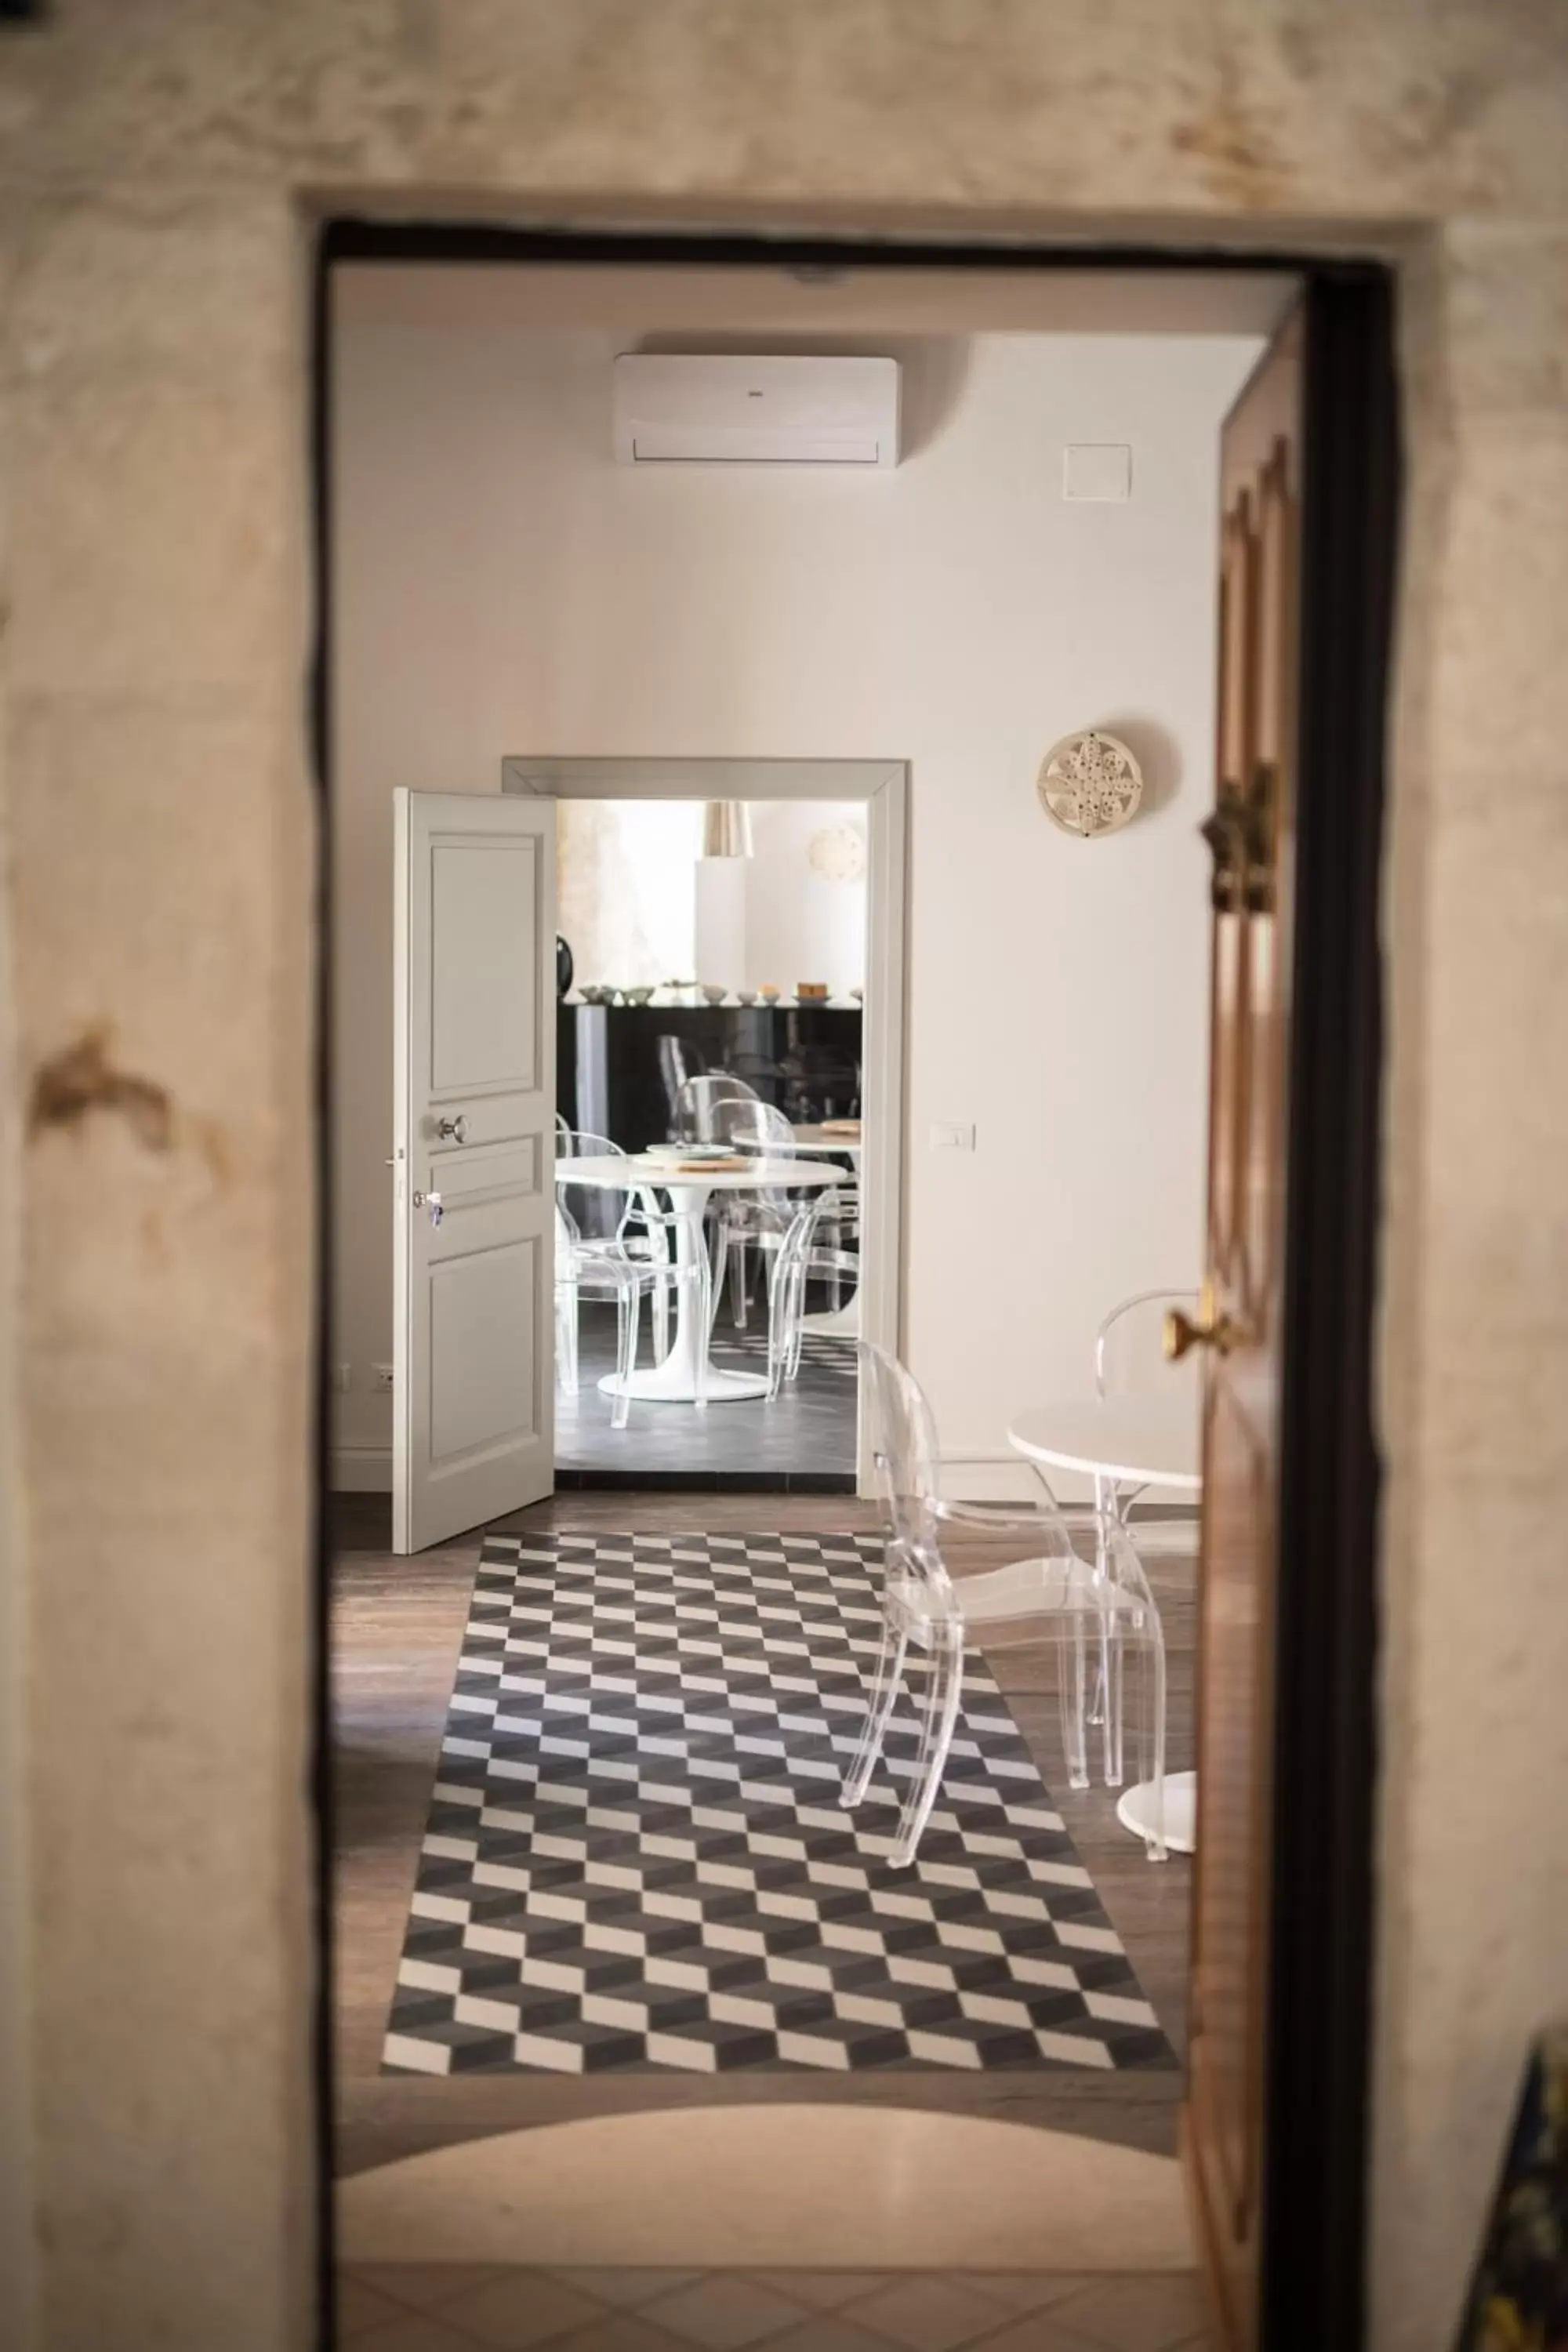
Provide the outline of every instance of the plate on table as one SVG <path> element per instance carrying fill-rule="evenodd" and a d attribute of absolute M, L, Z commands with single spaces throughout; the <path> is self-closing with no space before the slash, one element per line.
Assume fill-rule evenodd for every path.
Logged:
<path fill-rule="evenodd" d="M 689 1144 L 658 1143 L 647 1146 L 640 1156 L 646 1160 L 668 1160 L 673 1162 L 728 1160 L 735 1157 L 730 1146 L 715 1143 L 694 1142 Z"/>
<path fill-rule="evenodd" d="M 682 1154 L 670 1151 L 651 1150 L 643 1156 L 645 1164 L 649 1164 L 655 1171 L 667 1175 L 677 1173 L 698 1175 L 749 1171 L 756 1163 L 747 1156 L 727 1152 L 721 1153 Z"/>

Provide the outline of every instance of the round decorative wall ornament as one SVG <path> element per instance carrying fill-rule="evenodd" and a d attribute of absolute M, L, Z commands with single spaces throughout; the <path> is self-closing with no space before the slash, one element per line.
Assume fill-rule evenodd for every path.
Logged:
<path fill-rule="evenodd" d="M 810 838 L 806 856 L 812 870 L 825 879 L 841 882 L 857 881 L 864 875 L 866 865 L 866 844 L 863 833 L 849 824 L 834 824 L 822 828 Z"/>
<path fill-rule="evenodd" d="M 1140 804 L 1143 782 L 1140 764 L 1130 749 L 1116 737 L 1092 730 L 1069 735 L 1057 743 L 1043 761 L 1036 784 L 1040 801 L 1049 816 L 1065 830 L 1089 839 L 1115 831 L 1128 823 Z"/>

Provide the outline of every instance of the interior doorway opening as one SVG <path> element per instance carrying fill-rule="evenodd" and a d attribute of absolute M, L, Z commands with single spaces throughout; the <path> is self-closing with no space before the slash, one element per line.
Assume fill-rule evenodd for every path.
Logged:
<path fill-rule="evenodd" d="M 1000 1279 L 996 1289 L 989 1293 L 990 1306 L 985 1311 L 988 1328 L 995 1332 L 1005 1327 L 997 1309 L 997 1297 L 1009 1296 L 1006 1286 L 1016 1274 L 1019 1262 L 1017 1249 L 1030 1240 L 1034 1231 L 1027 1216 L 1013 1225 L 995 1218 L 971 1221 L 964 1226 L 965 1247 L 952 1254 L 965 1280 L 973 1289 L 976 1268 L 995 1277 L 1000 1268 Z M 915 1183 L 915 1152 L 918 1140 L 922 1160 L 926 1153 L 935 1154 L 965 1150 L 965 1144 L 938 1140 L 941 1136 L 964 1135 L 966 1129 L 972 1141 L 977 1123 L 961 1118 L 926 1118 L 930 1109 L 949 1108 L 945 1103 L 933 1104 L 924 1085 L 926 1072 L 916 1070 L 910 1090 L 910 1118 L 900 1122 L 898 1140 L 906 1151 L 902 1185 L 895 1186 L 893 1196 L 900 1212 L 910 1208 L 910 1193 Z M 1183 764 L 1179 757 L 1173 762 L 1169 756 L 1174 747 L 1168 734 L 1163 737 L 1157 724 L 1150 724 L 1153 715 L 1147 709 L 1125 714 L 1106 698 L 1101 704 L 1101 709 L 1121 721 L 1120 736 L 1147 755 L 1142 763 L 1155 780 L 1148 814 L 1161 814 L 1163 791 L 1167 794 L 1163 806 L 1169 812 L 1175 796 L 1171 787 L 1181 776 Z M 964 1486 L 983 1494 L 993 1491 L 997 1485 L 1006 1483 L 1003 1474 L 1010 1470 L 1015 1476 L 1026 1478 L 1029 1474 L 1016 1459 L 1017 1448 L 1012 1448 L 1014 1458 L 1009 1460 L 1006 1446 L 994 1443 L 988 1447 L 984 1434 L 973 1423 L 958 1425 L 959 1444 L 953 1450 L 958 1459 L 951 1465 L 954 1492 Z M 923 967 L 921 962 L 922 935 L 929 943 L 942 939 L 942 927 L 940 921 L 927 929 L 922 927 L 922 915 L 929 919 L 930 908 L 923 903 L 923 893 L 929 889 L 930 868 L 922 865 L 920 839 L 916 835 L 910 864 L 910 894 L 909 902 L 913 944 L 911 959 L 911 997 L 913 1008 L 923 1023 L 919 1031 L 911 1020 L 911 1039 L 917 1034 L 924 1041 L 923 1017 L 927 1008 L 936 1001 L 931 993 L 934 967 Z M 920 446 L 928 453 L 933 465 L 942 446 L 943 429 L 963 399 L 963 367 L 950 368 L 945 379 L 940 364 L 930 363 L 924 371 Z M 976 853 L 969 860 L 973 898 L 980 908 L 979 921 L 983 928 L 989 924 L 990 934 L 999 945 L 1013 936 L 1016 927 L 1012 917 L 1016 911 L 1009 908 L 1007 920 L 998 920 L 998 907 L 1006 905 L 1005 885 L 999 867 L 994 863 L 988 866 L 983 854 L 984 842 L 973 839 L 965 845 Z M 560 1546 L 570 1528 L 570 1514 L 563 1514 L 562 1503 L 559 1499 L 551 1517 L 520 1523 L 516 1528 L 500 1528 L 491 1532 L 500 1550 L 487 1555 L 492 1577 L 503 1565 L 501 1555 L 511 1546 L 507 1557 L 518 1560 L 529 1553 L 531 1543 L 539 1542 L 554 1546 L 552 1557 L 558 1564 L 562 1557 Z M 526 2109 L 526 2120 L 531 2124 L 566 2115 L 579 2116 L 595 2111 L 599 2103 L 592 2094 L 594 2087 L 584 2078 L 563 2086 L 558 2080 L 550 2085 L 548 2095 L 542 2095 L 543 2086 L 536 2083 L 531 2085 L 515 2108 L 521 2117 Z M 945 1361 L 963 1363 L 964 1378 L 972 1390 L 984 1391 L 988 1376 L 994 1381 L 998 1360 L 1005 1356 L 1005 1349 L 976 1349 L 970 1355 L 945 1355 L 942 1348 L 931 1349 L 929 1339 L 927 1360 L 933 1367 L 933 1380 L 943 1377 L 940 1369 Z M 433 2136 L 456 2139 L 474 2136 L 474 2117 L 483 2112 L 489 2119 L 484 2128 L 496 2129 L 495 2117 L 503 2111 L 503 2102 L 492 2096 L 478 2103 L 468 2096 L 462 2101 L 463 2116 L 438 2127 L 434 2123 L 435 2109 L 426 2102 L 425 2130 Z M 865 2075 L 856 2082 L 854 2068 L 847 2070 L 849 2077 L 792 2084 L 792 2095 L 805 2097 L 835 2098 L 887 2095 L 888 2076 L 873 2088 Z M 895 1348 L 920 1350 L 921 1317 L 929 1313 L 930 1297 L 917 1302 L 907 1297 L 901 1303 L 905 1311 L 894 1324 Z M 1093 2112 L 1097 2120 L 1087 2127 L 1092 2132 L 1106 2132 L 1114 2138 L 1118 2126 L 1107 2120 L 1114 2116 L 1119 2103 L 1113 2098 L 1089 2097 L 1079 2116 Z M 1078 317 L 1082 320 L 1082 305 L 1105 299 L 1105 289 L 1093 289 L 1087 278 L 1068 271 L 1065 281 L 1073 288 L 1071 301 L 1079 305 Z M 964 1049 L 961 1041 L 954 1052 L 955 1034 L 951 1024 L 944 1025 L 939 1015 L 932 1025 L 932 1034 L 938 1037 L 954 1069 L 962 1066 Z M 1003 1112 L 1001 1133 L 1007 1133 L 1005 1122 L 1024 1097 L 1023 1088 L 1012 1093 L 1005 1084 L 996 1093 L 996 1105 Z M 1292 289 L 1279 280 L 1268 288 L 1268 319 L 1278 318 L 1279 306 Z M 1173 1001 L 1180 996 L 1179 988 L 1173 986 L 1171 970 L 1156 957 L 1153 961 L 1158 968 L 1157 985 L 1162 986 L 1167 999 Z M 1094 961 L 1089 967 L 1095 982 L 1114 989 L 1114 972 L 1111 961 Z M 792 1530 L 780 1526 L 775 1528 L 776 1537 L 785 1544 L 786 1555 L 794 1561 L 797 1556 L 788 1550 L 789 1544 L 800 1542 L 806 1535 L 805 1528 L 798 1525 Z M 893 341 L 893 332 L 885 325 L 873 324 L 858 338 L 846 334 L 845 340 L 865 341 L 869 335 L 879 342 Z M 999 273 L 1006 281 L 1005 299 L 1012 301 L 1019 297 L 1023 273 L 1010 271 Z M 914 803 L 919 808 L 923 772 L 921 760 L 918 755 L 911 760 Z M 1127 446 L 1110 439 L 1104 445 L 1086 439 L 1080 444 L 1073 445 L 1087 453 L 1107 446 L 1113 450 Z M 1037 1328 L 1034 1335 L 1037 1360 L 1057 1344 L 1055 1335 L 1042 1342 Z M 721 1543 L 728 1539 L 721 1524 L 722 1514 L 714 1512 L 710 1515 L 710 1527 Z M 1086 472 L 1079 471 L 1078 479 L 1110 479 L 1110 474 L 1100 472 L 1094 464 L 1088 464 Z M 1061 936 L 1069 929 L 1060 907 L 1054 908 L 1058 947 Z M 1061 1345 L 1082 1352 L 1081 1337 L 1074 1338 L 1068 1328 L 1064 1334 Z M 711 316 L 718 317 L 735 283 L 733 277 L 721 297 L 715 289 L 714 297 L 720 307 Z M 940 1416 L 944 1431 L 955 1423 L 947 1409 L 947 1397 L 943 1395 Z M 1006 634 L 994 611 L 986 615 L 992 634 Z M 565 299 L 569 305 L 579 298 L 576 292 L 569 290 L 563 298 L 559 280 L 552 299 Z M 1175 2102 L 1154 2101 L 1153 2105 L 1165 2107 L 1168 2122 L 1173 2123 Z M 446 2072 L 446 2067 L 426 2067 L 421 2060 L 408 2070 L 421 2073 Z M 905 275 L 900 299 L 908 299 L 909 289 L 917 284 L 912 276 Z M 1052 1163 L 1053 1171 L 1071 1168 L 1070 1155 L 1064 1152 L 1061 1160 Z M 919 2092 L 907 2094 L 931 2103 L 931 2086 L 922 2085 Z M 680 761 L 680 769 L 687 780 L 685 789 L 689 794 L 691 761 Z M 404 2038 L 400 2055 L 406 2062 L 410 2040 L 418 2040 L 417 2033 Z M 417 1991 L 422 1988 L 418 1976 L 401 1979 L 409 1989 Z M 1092 992 L 1086 987 L 1074 1000 L 1075 1003 L 1089 1003 Z M 1136 2021 L 1127 2017 L 1121 2021 L 1141 2031 L 1146 2023 L 1141 2016 Z M 634 1570 L 647 1568 L 650 1561 L 634 1553 Z M 1367 348 L 1373 349 L 1374 359 L 1378 356 L 1375 328 L 1371 331 Z M 516 2085 L 509 2082 L 506 2111 L 510 2113 L 510 2103 L 516 2093 Z M 414 1968 L 442 1965 L 414 1956 Z M 1046 1027 L 1060 1007 L 1047 1003 Z M 1030 292 L 1037 295 L 1045 279 L 1037 275 L 1033 280 Z M 959 859 L 949 856 L 948 874 L 959 871 Z M 893 1298 L 898 1301 L 897 1256 L 892 1288 Z M 715 794 L 715 799 L 753 797 L 750 794 Z M 449 2035 L 443 2045 L 450 2052 L 459 2045 Z M 1151 1118 L 1147 1102 L 1141 1106 L 1145 1126 Z M 1064 485 L 1074 478 L 1070 468 L 1065 468 L 1061 478 Z M 935 283 L 934 277 L 930 285 L 919 287 L 920 295 L 931 292 Z M 583 754 L 582 758 L 585 766 L 605 765 Z M 1142 1998 L 1141 1994 L 1116 1993 L 1112 1999 Z M 872 1000 L 871 982 L 868 981 L 868 1019 Z M 634 754 L 628 752 L 619 755 L 629 764 L 636 764 Z M 1093 866 L 1079 868 L 1079 877 L 1095 873 Z M 1115 1160 L 1112 1153 L 1100 1162 L 1102 1170 Z M 536 793 L 541 789 L 537 782 L 528 782 L 523 788 Z M 1113 335 L 1129 331 L 1124 325 L 1108 331 Z M 951 852 L 954 845 L 951 836 L 941 846 Z M 773 1507 L 781 1522 L 791 1515 Z M 1114 1304 L 1114 1297 L 1107 1299 L 1101 1292 L 1100 1306 Z M 1071 503 L 1072 493 L 1066 489 L 1063 503 Z M 402 2021 L 405 2027 L 409 2022 L 409 2014 L 405 2007 Z M 1100 720 L 1107 732 L 1113 732 L 1105 717 Z M 1124 292 L 1132 280 L 1124 278 L 1120 290 Z M 818 328 L 818 337 L 826 341 L 828 331 Z M 1062 1318 L 1065 1326 L 1070 1327 L 1073 1319 L 1070 1315 Z M 911 1256 L 910 1261 L 911 1275 L 919 1258 Z M 359 2143 L 362 2162 L 365 2142 L 363 2137 Z M 610 1580 L 614 1580 L 615 1570 L 611 1553 L 605 1555 L 612 1559 Z M 584 2078 L 590 2070 L 584 2067 L 575 2070 Z M 1093 893 L 1090 889 L 1084 894 L 1092 906 Z M 767 275 L 770 288 L 774 287 L 774 275 Z M 1082 1867 L 1076 1862 L 1064 1865 L 1070 1869 Z M 634 256 L 620 257 L 631 266 Z M 966 828 L 960 823 L 959 838 L 963 837 Z M 1099 933 L 1103 942 L 1104 926 L 1101 920 Z M 1108 1838 L 1121 1833 L 1108 1828 Z M 1205 895 L 1203 912 L 1206 920 L 1207 900 Z M 978 1558 L 973 1564 L 977 1571 L 983 1564 Z M 929 1182 L 921 1185 L 929 1199 Z M 890 2095 L 897 2098 L 900 2094 L 896 2086 Z M 513 781 L 510 773 L 506 781 L 510 789 Z M 1076 1254 L 1080 1263 L 1084 1255 L 1081 1249 Z M 772 272 L 772 263 L 765 266 L 765 274 Z M 1179 1967 L 1173 1973 L 1179 1978 L 1184 1974 Z M 1098 854 L 1091 849 L 1086 854 L 1091 858 Z M 602 1528 L 609 1524 L 601 1518 L 597 1524 Z M 772 336 L 776 337 L 782 331 L 774 328 Z M 404 1954 L 405 1964 L 413 1948 Z M 1152 836 L 1146 830 L 1141 837 L 1147 839 Z M 1041 1023 L 1036 1022 L 1036 1034 L 1039 1033 Z M 1037 1201 L 1030 1203 L 1037 1214 Z M 1105 313 L 1100 312 L 1100 323 L 1103 328 Z M 1172 1289 L 1186 1286 L 1171 1283 Z M 459 300 L 468 300 L 468 294 L 458 296 Z M 924 1044 L 913 1050 L 924 1052 Z M 903 1071 L 903 1059 L 900 1055 L 900 1076 Z M 456 2118 L 456 2105 L 449 2113 Z M 621 1535 L 616 1535 L 613 1541 L 621 1541 Z M 722 2073 L 721 2066 L 710 2071 Z M 1374 648 L 1373 667 L 1378 658 Z M 1238 278 L 1234 283 L 1239 288 L 1242 281 Z M 900 958 L 900 978 L 904 967 Z M 1131 838 L 1139 838 L 1136 830 Z M 481 1583 L 485 1571 L 481 1566 Z M 929 256 L 926 267 L 931 267 Z M 1103 1190 L 1103 1173 L 1100 1181 Z M 392 2071 L 399 2071 L 395 2063 Z M 705 331 L 711 334 L 711 325 Z M 651 1528 L 644 1531 L 652 1536 Z M 963 273 L 953 273 L 962 278 Z M 918 1217 L 913 1221 L 918 1228 Z"/>
<path fill-rule="evenodd" d="M 665 1373 L 651 1311 L 641 1372 L 623 1420 L 616 1412 L 616 1305 L 605 1298 L 567 1297 L 579 1326 L 573 1381 L 557 1382 L 555 1463 L 559 1487 L 678 1488 L 683 1477 L 732 1491 L 846 1494 L 867 1490 L 857 1347 L 862 1338 L 898 1353 L 902 1289 L 907 772 L 901 761 L 507 758 L 502 791 L 552 798 L 558 809 L 558 912 L 572 973 L 558 1011 L 556 1101 L 563 1151 L 658 1152 L 696 1184 L 701 1160 L 788 1162 L 763 1192 L 739 1191 L 715 1256 L 703 1410 Z M 782 1312 L 775 1265 L 801 1207 L 813 1215 L 793 1315 Z M 683 953 L 700 968 L 698 978 L 626 981 L 631 965 Z M 740 856 L 700 856 L 714 812 L 745 811 L 731 837 Z M 825 974 L 784 987 L 767 975 L 794 955 Z M 576 1220 L 594 1223 L 595 1199 L 580 1187 L 564 1187 Z M 597 966 L 618 956 L 623 986 L 595 982 Z"/>

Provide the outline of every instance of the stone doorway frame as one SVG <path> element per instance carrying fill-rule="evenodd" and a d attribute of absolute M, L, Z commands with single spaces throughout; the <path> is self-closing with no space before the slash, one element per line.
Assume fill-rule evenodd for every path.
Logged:
<path fill-rule="evenodd" d="M 322 224 L 317 251 L 313 436 L 318 594 L 313 709 L 321 806 L 331 791 L 330 275 L 339 261 L 397 261 L 974 269 L 1282 270 L 1300 279 L 1310 320 L 1303 587 L 1305 629 L 1288 1256 L 1289 1381 L 1284 1403 L 1277 1750 L 1274 1842 L 1294 1860 L 1274 1890 L 1267 2112 L 1291 2124 L 1267 2136 L 1263 2335 L 1272 2352 L 1360 2347 L 1364 2336 L 1375 1745 L 1379 1464 L 1373 1431 L 1383 1055 L 1381 902 L 1385 754 L 1402 478 L 1392 270 L 1386 260 L 1246 247 L 1101 246 L 896 239 L 653 229 L 629 231 L 338 216 Z M 317 2109 L 321 2129 L 323 2294 L 331 2295 L 331 2097 L 324 1990 Z M 319 1448 L 324 1462 L 331 1438 L 325 1274 L 320 1294 Z M 319 1198 L 329 1202 L 330 1073 L 323 1046 L 318 1115 Z M 322 1811 L 321 1919 L 331 1917 L 331 1812 Z M 318 1678 L 319 1802 L 325 1806 L 325 1672 Z M 323 1545 L 318 1559 L 319 1654 L 325 1660 L 328 1569 Z"/>

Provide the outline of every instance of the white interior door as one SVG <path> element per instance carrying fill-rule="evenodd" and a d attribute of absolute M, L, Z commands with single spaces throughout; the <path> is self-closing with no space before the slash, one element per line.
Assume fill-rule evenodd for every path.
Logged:
<path fill-rule="evenodd" d="M 550 1494 L 553 1480 L 554 806 L 549 799 L 408 793 L 395 792 L 394 1551 L 414 1552 Z"/>

